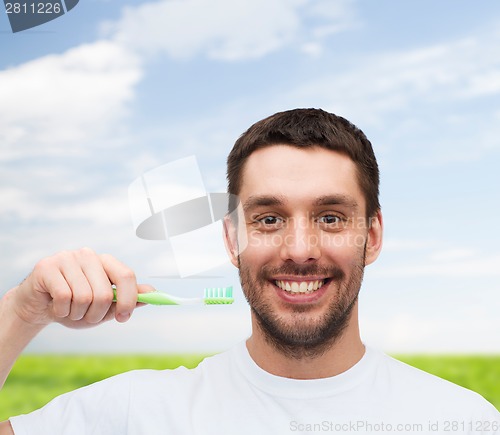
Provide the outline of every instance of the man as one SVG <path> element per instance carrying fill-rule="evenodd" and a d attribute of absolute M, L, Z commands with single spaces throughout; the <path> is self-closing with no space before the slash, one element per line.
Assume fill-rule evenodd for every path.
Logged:
<path fill-rule="evenodd" d="M 224 220 L 225 240 L 231 261 L 239 270 L 242 287 L 251 308 L 252 337 L 229 351 L 205 360 L 195 370 L 137 371 L 121 375 L 59 397 L 37 412 L 1 423 L 0 434 L 121 434 L 273 434 L 322 432 L 401 433 L 500 433 L 500 414 L 479 395 L 410 367 L 362 344 L 358 324 L 358 296 L 365 266 L 375 261 L 381 249 L 383 224 L 378 198 L 379 172 L 371 144 L 363 133 L 346 120 L 321 110 L 301 109 L 278 113 L 253 125 L 238 139 L 228 158 L 228 190 L 241 201 L 237 216 Z M 56 321 L 70 327 L 94 326 L 114 317 L 119 323 L 128 320 L 136 305 L 137 293 L 151 291 L 151 287 L 137 284 L 132 271 L 112 257 L 87 250 L 67 252 L 42 260 L 24 282 L 7 293 L 0 304 L 1 383 L 24 346 L 50 322 Z M 112 303 L 111 283 L 117 286 L 118 303 Z"/>

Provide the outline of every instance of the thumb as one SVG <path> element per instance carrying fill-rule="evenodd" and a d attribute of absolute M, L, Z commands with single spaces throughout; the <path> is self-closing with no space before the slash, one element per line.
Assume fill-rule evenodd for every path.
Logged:
<path fill-rule="evenodd" d="M 139 294 L 143 293 L 147 293 L 154 292 L 157 290 L 154 287 L 148 284 L 138 284 L 137 286 L 138 292 Z M 148 304 L 138 302 L 137 305 L 137 307 L 141 307 Z"/>
<path fill-rule="evenodd" d="M 137 285 L 138 293 L 148 293 L 156 291 L 156 290 L 152 285 L 146 284 L 139 284 Z"/>

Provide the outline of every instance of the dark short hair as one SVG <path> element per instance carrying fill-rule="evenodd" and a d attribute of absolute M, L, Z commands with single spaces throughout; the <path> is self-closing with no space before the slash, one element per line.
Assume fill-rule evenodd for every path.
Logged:
<path fill-rule="evenodd" d="M 280 112 L 255 123 L 237 139 L 227 159 L 227 169 L 228 191 L 232 199 L 240 193 L 242 181 L 242 172 L 246 161 L 253 152 L 264 147 L 281 144 L 293 146 L 299 148 L 319 147 L 343 153 L 350 157 L 356 166 L 359 185 L 365 197 L 367 218 L 373 216 L 380 210 L 379 195 L 379 169 L 371 143 L 362 131 L 346 119 L 320 109 L 296 109 Z"/>

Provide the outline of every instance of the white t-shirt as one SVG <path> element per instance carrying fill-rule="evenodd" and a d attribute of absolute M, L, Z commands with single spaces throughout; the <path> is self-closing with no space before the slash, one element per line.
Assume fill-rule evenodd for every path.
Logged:
<path fill-rule="evenodd" d="M 331 378 L 311 380 L 296 380 L 274 376 L 258 367 L 248 353 L 244 342 L 229 351 L 206 359 L 195 369 L 180 368 L 166 371 L 142 370 L 122 374 L 58 397 L 44 407 L 30 414 L 11 418 L 11 423 L 16 435 L 32 434 L 41 435 L 104 435 L 127 434 L 133 435 L 198 434 L 237 435 L 338 433 L 461 434 L 500 434 L 500 413 L 478 394 L 411 367 L 368 347 L 362 359 L 348 371 Z"/>

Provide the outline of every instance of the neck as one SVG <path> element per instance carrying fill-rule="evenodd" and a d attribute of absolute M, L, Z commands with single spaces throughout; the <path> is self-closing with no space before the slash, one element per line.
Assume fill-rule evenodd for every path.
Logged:
<path fill-rule="evenodd" d="M 247 347 L 250 355 L 257 365 L 273 375 L 295 379 L 317 379 L 335 376 L 347 370 L 357 363 L 364 356 L 365 349 L 360 337 L 358 321 L 357 304 L 353 308 L 347 325 L 341 335 L 322 352 L 313 356 L 304 355 L 300 357 L 292 356 L 279 350 L 276 346 L 267 339 L 256 319 L 252 315 L 252 335 L 247 341 Z"/>

